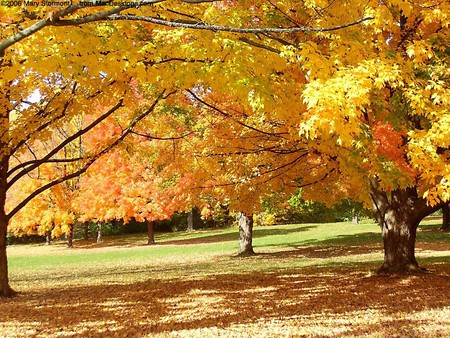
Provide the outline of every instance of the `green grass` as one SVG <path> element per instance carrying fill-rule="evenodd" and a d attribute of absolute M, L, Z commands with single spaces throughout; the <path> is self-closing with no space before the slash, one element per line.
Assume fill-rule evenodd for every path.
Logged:
<path fill-rule="evenodd" d="M 244 271 L 270 271 L 291 268 L 300 268 L 309 266 L 350 265 L 368 264 L 368 268 L 375 268 L 382 260 L 382 246 L 378 225 L 369 222 L 357 225 L 345 222 L 343 223 L 311 224 L 255 227 L 253 243 L 257 256 L 246 260 L 244 265 L 236 256 L 238 245 L 238 228 L 230 228 L 189 232 L 155 234 L 157 245 L 147 247 L 145 234 L 106 237 L 104 243 L 98 244 L 93 241 L 75 241 L 73 249 L 65 248 L 64 242 L 55 242 L 52 246 L 36 245 L 16 245 L 8 248 L 10 276 L 12 283 L 25 284 L 34 280 L 49 281 L 53 280 L 76 279 L 81 282 L 86 278 L 90 281 L 96 277 L 101 283 L 103 275 L 108 280 L 112 270 L 122 280 L 121 271 L 125 274 L 136 274 L 136 278 L 146 278 L 149 272 L 156 272 L 167 279 L 182 274 L 186 275 Z M 449 235 L 435 231 L 440 226 L 435 222 L 424 222 L 419 231 L 418 241 L 441 242 L 449 241 Z"/>

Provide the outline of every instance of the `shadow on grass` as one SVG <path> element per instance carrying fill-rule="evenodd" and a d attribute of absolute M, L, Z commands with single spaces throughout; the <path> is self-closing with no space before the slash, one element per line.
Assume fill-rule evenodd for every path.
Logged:
<path fill-rule="evenodd" d="M 372 232 L 368 232 L 364 233 L 347 235 L 339 235 L 335 237 L 323 239 L 312 239 L 288 244 L 287 247 L 291 247 L 300 250 L 306 250 L 309 252 L 323 252 L 328 256 L 336 254 L 340 255 L 344 253 L 348 250 L 353 251 L 360 249 L 362 251 L 372 250 L 375 247 L 378 251 L 382 244 L 379 234 Z M 263 244 L 264 247 L 272 247 L 283 246 L 278 243 L 276 244 Z M 337 250 L 340 252 L 327 252 L 331 250 Z M 259 245 L 255 245 L 256 249 Z M 313 247 L 316 249 L 311 249 Z"/>
<path fill-rule="evenodd" d="M 136 234 L 134 235 L 122 235 L 105 237 L 103 243 L 96 243 L 95 239 L 75 241 L 74 248 L 80 248 L 84 249 L 89 248 L 116 247 L 130 247 L 143 246 L 147 245 L 147 239 L 146 234 Z M 381 234 L 374 232 L 368 232 L 364 233 L 347 235 L 341 235 L 323 240 L 311 240 L 299 242 L 291 245 L 303 246 L 306 245 L 359 245 L 376 244 L 381 243 Z M 178 234 L 177 235 L 181 237 L 171 240 L 157 240 L 156 245 L 183 245 L 213 243 L 217 243 L 238 240 L 238 228 L 235 232 L 219 234 L 210 234 L 206 231 L 202 231 L 197 234 L 184 233 L 180 235 L 193 236 L 197 236 L 190 238 L 184 238 Z M 255 228 L 252 235 L 256 239 L 272 236 L 286 235 L 309 231 L 317 228 L 317 225 L 299 225 L 299 226 L 287 228 L 282 226 L 267 228 Z M 422 241 L 441 241 L 445 238 L 450 238 L 450 233 L 444 233 L 434 226 L 425 225 L 418 233 L 418 242 Z M 277 243 L 272 245 L 268 244 L 264 244 L 264 246 L 278 246 L 281 244 Z M 60 242 L 56 245 L 65 246 L 65 242 Z"/>
<path fill-rule="evenodd" d="M 185 239 L 177 239 L 169 241 L 160 242 L 159 244 L 164 245 L 188 245 L 193 244 L 216 243 L 232 241 L 237 241 L 239 237 L 238 229 L 236 227 L 236 231 L 232 233 L 217 234 L 207 235 L 200 237 Z M 281 226 L 278 228 L 274 227 L 269 229 L 259 228 L 253 230 L 253 238 L 256 239 L 271 236 L 285 235 L 307 231 L 315 228 L 318 226 L 300 226 L 293 228 L 286 228 Z"/>
<path fill-rule="evenodd" d="M 103 237 L 103 241 L 98 244 L 95 238 L 89 239 L 80 239 L 74 240 L 73 249 L 85 249 L 96 248 L 119 247 L 132 247 L 143 246 L 147 244 L 148 239 L 146 234 L 127 234 L 125 235 L 119 235 L 107 236 Z M 57 244 L 61 246 L 67 246 L 62 242 Z"/>
<path fill-rule="evenodd" d="M 149 279 L 143 282 L 113 285 L 96 285 L 39 290 L 0 302 L 0 331 L 7 335 L 12 332 L 17 336 L 109 336 L 122 337 L 180 333 L 186 336 L 218 336 L 241 331 L 247 336 L 305 335 L 330 336 L 368 335 L 387 336 L 419 336 L 417 329 L 432 328 L 433 335 L 421 334 L 422 337 L 445 334 L 449 324 L 447 315 L 450 304 L 450 292 L 449 283 L 450 263 L 436 265 L 436 274 L 398 277 L 368 276 L 362 271 L 340 267 L 312 268 L 269 273 L 227 274 L 204 276 L 194 280 L 180 278 L 171 280 Z M 421 311 L 432 314 L 424 320 L 418 315 Z"/>

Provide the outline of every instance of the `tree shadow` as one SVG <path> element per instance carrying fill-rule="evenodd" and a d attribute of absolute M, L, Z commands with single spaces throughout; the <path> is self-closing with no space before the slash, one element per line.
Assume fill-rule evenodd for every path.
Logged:
<path fill-rule="evenodd" d="M 419 276 L 368 276 L 363 272 L 350 268 L 334 267 L 289 270 L 265 273 L 227 273 L 200 277 L 196 279 L 182 277 L 170 280 L 151 278 L 143 282 L 121 284 L 95 285 L 37 290 L 0 303 L 0 330 L 6 334 L 11 330 L 18 336 L 114 336 L 119 337 L 182 333 L 186 336 L 226 336 L 241 330 L 249 336 L 274 336 L 277 329 L 286 330 L 289 335 L 299 336 L 301 332 L 314 334 L 315 330 L 324 330 L 317 333 L 340 329 L 333 334 L 339 336 L 380 334 L 385 336 L 402 334 L 416 336 L 416 327 L 441 324 L 450 304 L 450 263 L 437 265 L 434 274 Z M 437 315 L 426 322 L 416 313 L 428 312 Z"/>
<path fill-rule="evenodd" d="M 317 228 L 317 225 L 299 225 L 299 226 L 291 228 L 286 228 L 282 226 L 279 227 L 281 228 L 273 228 L 269 229 L 261 228 L 254 229 L 253 232 L 254 238 L 260 238 L 269 236 L 286 235 L 303 232 L 309 231 L 313 229 Z"/>
<path fill-rule="evenodd" d="M 235 233 L 216 234 L 208 235 L 200 237 L 187 239 L 177 239 L 170 241 L 165 241 L 158 244 L 162 245 L 186 245 L 195 244 L 216 243 L 232 241 L 237 241 L 239 238 L 238 228 Z M 272 228 L 268 229 L 260 228 L 253 229 L 253 239 L 263 238 L 269 236 L 285 235 L 307 231 L 315 228 L 318 226 L 307 226 L 299 225 L 298 227 L 286 229 L 286 228 L 280 226 L 280 228 Z"/>
<path fill-rule="evenodd" d="M 325 257 L 351 255 L 359 253 L 367 253 L 382 250 L 382 245 L 379 234 L 371 232 L 362 233 L 349 235 L 339 235 L 335 237 L 323 239 L 312 239 L 299 242 L 290 243 L 285 246 L 293 249 L 299 256 L 304 254 L 310 257 L 322 258 Z M 281 244 L 264 244 L 264 247 L 279 247 Z M 284 253 L 285 251 L 280 252 Z"/>

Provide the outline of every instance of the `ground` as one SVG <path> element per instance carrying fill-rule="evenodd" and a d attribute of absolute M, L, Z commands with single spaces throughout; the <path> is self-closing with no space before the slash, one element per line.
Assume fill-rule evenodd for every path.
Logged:
<path fill-rule="evenodd" d="M 12 286 L 20 292 L 18 297 L 0 301 L 0 331 L 2 337 L 87 337 L 351 337 L 356 336 L 379 337 L 450 337 L 450 237 L 435 230 L 434 225 L 426 226 L 419 233 L 417 251 L 418 261 L 430 271 L 426 274 L 397 276 L 380 276 L 373 273 L 381 263 L 382 251 L 376 227 L 345 225 L 304 225 L 263 228 L 255 229 L 255 250 L 258 254 L 252 257 L 237 257 L 236 228 L 211 232 L 198 231 L 194 234 L 162 235 L 156 238 L 160 244 L 156 246 L 144 246 L 145 235 L 110 239 L 101 245 L 78 240 L 75 250 L 66 249 L 62 243 L 47 247 L 41 245 L 13 246 L 8 249 Z"/>

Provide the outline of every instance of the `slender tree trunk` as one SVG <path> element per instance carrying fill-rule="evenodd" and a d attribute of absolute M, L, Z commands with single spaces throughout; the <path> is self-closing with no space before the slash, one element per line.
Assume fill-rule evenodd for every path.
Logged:
<path fill-rule="evenodd" d="M 151 221 L 147 221 L 148 236 L 148 240 L 147 245 L 153 245 L 155 244 L 154 233 L 154 223 Z"/>
<path fill-rule="evenodd" d="M 194 208 L 191 208 L 190 212 L 188 213 L 187 222 L 187 231 L 190 232 L 194 230 L 193 218 Z"/>
<path fill-rule="evenodd" d="M 51 245 L 51 230 L 47 230 L 45 234 L 46 245 Z"/>
<path fill-rule="evenodd" d="M 352 217 L 352 223 L 355 224 L 359 224 L 359 219 L 358 215 L 354 209 L 352 213 L 353 214 Z"/>
<path fill-rule="evenodd" d="M 83 223 L 84 227 L 84 239 L 87 240 L 89 239 L 89 222 L 87 221 Z"/>
<path fill-rule="evenodd" d="M 11 288 L 9 284 L 8 270 L 7 253 L 7 245 L 6 241 L 7 237 L 7 229 L 8 223 L 3 206 L 0 209 L 0 297 L 10 297 L 16 294 Z"/>
<path fill-rule="evenodd" d="M 442 231 L 450 232 L 450 206 L 447 202 L 442 208 L 443 216 L 443 222 L 440 229 Z"/>
<path fill-rule="evenodd" d="M 9 284 L 7 252 L 7 231 L 9 220 L 5 208 L 6 204 L 7 184 L 7 174 L 9 167 L 9 160 L 11 155 L 9 147 L 9 112 L 12 110 L 12 106 L 10 98 L 10 86 L 6 84 L 0 87 L 0 297 L 12 297 L 17 293 L 12 290 Z"/>
<path fill-rule="evenodd" d="M 397 189 L 388 193 L 381 190 L 377 180 L 372 181 L 372 198 L 375 215 L 380 226 L 383 240 L 384 250 L 384 260 L 382 265 L 378 271 L 380 273 L 403 273 L 407 272 L 424 271 L 419 266 L 415 256 L 415 245 L 417 229 L 420 221 L 440 207 L 430 207 L 423 198 L 419 198 L 415 188 Z"/>
<path fill-rule="evenodd" d="M 102 233 L 102 224 L 100 221 L 98 224 L 97 239 L 97 243 L 99 243 L 103 242 Z"/>
<path fill-rule="evenodd" d="M 74 225 L 73 223 L 69 225 L 69 231 L 67 235 L 67 246 L 70 248 L 74 247 L 73 246 L 73 233 Z"/>
<path fill-rule="evenodd" d="M 255 254 L 252 244 L 253 226 L 253 215 L 246 215 L 245 213 L 241 212 L 239 215 L 239 250 L 238 255 L 251 255 Z"/>

